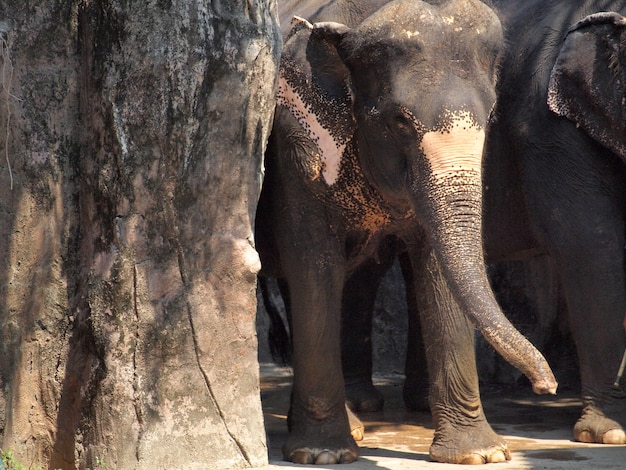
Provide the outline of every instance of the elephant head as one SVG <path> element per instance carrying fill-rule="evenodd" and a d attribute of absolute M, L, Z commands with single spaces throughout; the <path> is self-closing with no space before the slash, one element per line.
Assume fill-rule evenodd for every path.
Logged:
<path fill-rule="evenodd" d="M 553 112 L 569 119 L 586 131 L 589 136 L 621 157 L 626 163 L 626 18 L 615 12 L 604 12 L 590 15 L 571 27 L 562 46 L 552 71 L 548 93 L 548 105 Z"/>
<path fill-rule="evenodd" d="M 413 211 L 428 237 L 448 283 L 460 306 L 490 343 L 511 363 L 527 375 L 537 393 L 555 393 L 556 382 L 544 358 L 504 317 L 493 295 L 485 271 L 482 244 L 482 157 L 486 126 L 494 103 L 498 61 L 503 41 L 500 24 L 494 13 L 481 2 L 470 0 L 431 1 L 397 0 L 385 5 L 354 28 L 342 24 L 297 22 L 287 41 L 307 41 L 306 47 L 287 48 L 282 62 L 278 101 L 299 120 L 313 108 L 316 119 L 307 121 L 306 127 L 317 144 L 318 165 L 327 184 L 334 184 L 341 169 L 341 158 L 350 142 L 355 145 L 362 172 L 369 183 L 398 214 Z M 305 52 L 306 57 L 290 57 L 289 49 Z"/>

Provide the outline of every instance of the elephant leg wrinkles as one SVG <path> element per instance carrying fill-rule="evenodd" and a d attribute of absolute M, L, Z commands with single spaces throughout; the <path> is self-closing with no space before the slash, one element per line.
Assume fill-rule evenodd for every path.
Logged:
<path fill-rule="evenodd" d="M 317 219 L 324 216 L 324 211 L 315 211 L 315 203 L 311 202 L 306 213 L 301 212 L 298 205 L 288 205 L 280 212 L 287 229 L 276 234 L 283 249 L 281 254 L 283 270 L 289 286 L 290 293 L 299 293 L 290 296 L 294 378 L 288 421 L 289 435 L 283 447 L 284 459 L 303 464 L 321 464 L 348 463 L 357 459 L 358 449 L 351 435 L 345 404 L 345 394 L 341 369 L 340 328 L 341 319 L 339 315 L 345 272 L 342 240 L 329 231 L 325 222 Z"/>
<path fill-rule="evenodd" d="M 435 255 L 428 249 L 412 256 L 415 267 L 415 283 L 421 320 L 430 384 L 430 406 L 436 428 L 433 442 L 430 449 L 430 457 L 437 462 L 476 464 L 507 461 L 511 458 L 506 442 L 495 433 L 487 421 L 481 404 L 474 352 L 474 328 L 462 313 L 447 286 Z"/>

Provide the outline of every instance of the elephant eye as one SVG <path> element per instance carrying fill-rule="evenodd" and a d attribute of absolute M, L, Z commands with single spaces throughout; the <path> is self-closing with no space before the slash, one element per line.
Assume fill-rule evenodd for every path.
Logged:
<path fill-rule="evenodd" d="M 414 127 L 410 119 L 403 113 L 398 113 L 394 118 L 394 123 L 396 128 L 401 132 L 405 134 L 410 134 Z"/>

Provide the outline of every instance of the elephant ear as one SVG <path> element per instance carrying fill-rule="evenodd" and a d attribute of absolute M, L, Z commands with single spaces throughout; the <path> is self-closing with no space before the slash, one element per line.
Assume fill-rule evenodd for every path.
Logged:
<path fill-rule="evenodd" d="M 299 124 L 298 139 L 305 135 L 305 145 L 313 148 L 307 154 L 314 153 L 317 160 L 299 162 L 301 166 L 311 172 L 311 179 L 323 178 L 327 184 L 332 185 L 337 179 L 344 151 L 354 132 L 355 123 L 352 108 L 352 98 L 350 74 L 340 55 L 341 43 L 344 37 L 350 30 L 347 26 L 336 23 L 318 23 L 314 25 L 303 19 L 294 16 L 291 30 L 287 37 L 281 59 L 277 104 L 290 114 Z"/>
<path fill-rule="evenodd" d="M 626 19 L 617 13 L 609 12 L 590 15 L 570 28 L 558 56 L 551 75 L 548 93 L 548 105 L 552 111 L 573 121 L 587 132 L 589 136 L 626 160 L 626 98 L 625 91 L 626 69 Z"/>

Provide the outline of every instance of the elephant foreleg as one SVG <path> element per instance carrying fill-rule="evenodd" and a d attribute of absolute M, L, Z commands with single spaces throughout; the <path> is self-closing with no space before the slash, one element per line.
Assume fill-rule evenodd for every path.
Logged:
<path fill-rule="evenodd" d="M 334 242 L 328 234 L 323 234 L 326 242 L 307 244 L 311 241 L 293 243 L 293 238 L 282 244 L 281 258 L 290 293 L 294 375 L 291 402 L 288 418 L 289 435 L 283 447 L 284 458 L 295 463 L 308 464 L 324 464 L 347 463 L 357 459 L 358 449 L 351 435 L 345 403 L 345 393 L 341 367 L 340 350 L 341 297 L 344 279 L 344 272 L 339 241 Z M 294 231 L 298 234 L 298 226 L 294 224 Z M 312 226 L 324 227 L 320 224 Z"/>
<path fill-rule="evenodd" d="M 438 462 L 473 464 L 505 461 L 511 459 L 506 442 L 494 432 L 485 417 L 480 398 L 474 351 L 474 329 L 459 308 L 449 289 L 433 252 L 427 250 L 413 257 L 415 269 L 415 284 L 425 346 L 430 383 L 429 396 L 431 412 L 436 426 L 434 439 L 430 449 L 430 457 Z"/>

